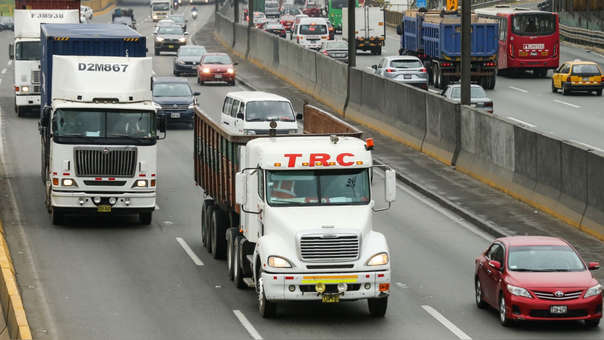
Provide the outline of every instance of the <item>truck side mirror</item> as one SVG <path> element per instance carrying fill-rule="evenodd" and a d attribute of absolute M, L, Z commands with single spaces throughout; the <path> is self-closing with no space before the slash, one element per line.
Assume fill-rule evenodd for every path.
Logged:
<path fill-rule="evenodd" d="M 166 138 L 167 122 L 167 116 L 163 116 L 158 118 L 158 129 L 163 135 L 160 139 L 164 139 Z"/>
<path fill-rule="evenodd" d="M 396 200 L 396 175 L 395 170 L 391 169 L 387 169 L 385 172 L 385 200 L 389 205 Z"/>
<path fill-rule="evenodd" d="M 243 113 L 237 113 L 236 118 L 239 119 L 243 120 L 244 118 L 244 117 Z"/>
<path fill-rule="evenodd" d="M 378 66 L 377 68 L 377 65 L 372 65 L 371 68 L 375 70 L 377 70 Z"/>
<path fill-rule="evenodd" d="M 297 113 L 296 116 L 296 120 L 303 120 L 303 114 L 301 113 Z"/>
<path fill-rule="evenodd" d="M 9 45 L 9 58 L 10 60 L 14 60 L 14 46 L 11 42 Z"/>
<path fill-rule="evenodd" d="M 236 203 L 241 205 L 242 207 L 242 211 L 245 205 L 247 197 L 247 191 L 246 193 L 247 183 L 247 175 L 243 172 L 240 172 L 236 173 L 236 181 L 235 186 L 236 190 L 235 195 L 235 199 Z"/>

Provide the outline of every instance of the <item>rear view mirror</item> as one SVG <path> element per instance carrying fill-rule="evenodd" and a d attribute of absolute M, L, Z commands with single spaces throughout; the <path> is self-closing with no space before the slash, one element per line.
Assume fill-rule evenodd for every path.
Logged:
<path fill-rule="evenodd" d="M 371 68 L 375 70 L 377 70 L 377 65 L 372 65 Z"/>
<path fill-rule="evenodd" d="M 241 205 L 242 207 L 242 211 L 245 205 L 246 201 L 246 193 L 247 179 L 247 175 L 243 172 L 239 172 L 237 173 L 236 174 L 236 181 L 235 186 L 236 190 L 235 195 L 235 199 L 236 203 Z"/>
<path fill-rule="evenodd" d="M 189 35 L 189 32 L 184 32 L 184 35 Z"/>
<path fill-rule="evenodd" d="M 14 60 L 14 46 L 11 42 L 9 45 L 9 58 L 10 60 Z"/>
<path fill-rule="evenodd" d="M 193 96 L 199 96 L 200 94 L 200 92 L 195 92 L 194 91 Z"/>
<path fill-rule="evenodd" d="M 303 120 L 303 114 L 301 113 L 296 113 L 296 120 Z"/>
<path fill-rule="evenodd" d="M 165 134 L 167 129 L 167 116 L 163 116 L 158 118 L 158 130 L 163 133 Z M 165 139 L 165 136 L 164 137 Z"/>
<path fill-rule="evenodd" d="M 500 262 L 495 260 L 490 260 L 488 263 L 489 267 L 493 268 L 497 270 L 501 270 L 502 267 Z"/>
<path fill-rule="evenodd" d="M 395 170 L 391 169 L 387 169 L 385 172 L 385 201 L 389 203 L 389 205 L 396 200 L 396 174 Z"/>
<path fill-rule="evenodd" d="M 237 119 L 242 119 L 243 121 L 244 117 L 243 113 L 238 113 L 236 116 Z"/>
<path fill-rule="evenodd" d="M 591 262 L 588 264 L 588 268 L 591 272 L 591 270 L 597 270 L 601 267 L 600 266 L 599 262 Z"/>

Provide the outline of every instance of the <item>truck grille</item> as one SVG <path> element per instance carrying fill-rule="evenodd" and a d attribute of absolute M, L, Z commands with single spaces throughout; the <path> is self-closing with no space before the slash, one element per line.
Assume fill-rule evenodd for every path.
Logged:
<path fill-rule="evenodd" d="M 75 168 L 76 176 L 83 177 L 134 177 L 136 168 L 137 156 L 137 148 L 78 148 L 74 150 Z"/>
<path fill-rule="evenodd" d="M 320 261 L 339 262 L 355 260 L 359 257 L 359 236 L 357 235 L 347 234 L 345 235 L 305 235 L 300 237 L 300 251 L 301 259 L 305 261 Z"/>
<path fill-rule="evenodd" d="M 31 74 L 31 78 L 32 84 L 40 84 L 40 70 L 32 70 Z"/>

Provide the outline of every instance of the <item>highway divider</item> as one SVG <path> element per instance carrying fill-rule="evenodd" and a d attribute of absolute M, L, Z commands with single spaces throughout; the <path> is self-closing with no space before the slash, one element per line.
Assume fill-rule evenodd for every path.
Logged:
<path fill-rule="evenodd" d="M 450 102 L 441 96 L 384 78 L 359 68 L 348 70 L 347 65 L 300 46 L 296 43 L 254 28 L 248 31 L 247 26 L 235 24 L 235 44 L 229 40 L 232 35 L 225 22 L 232 24 L 226 17 L 216 14 L 216 37 L 228 48 L 234 47 L 235 53 L 298 88 L 344 117 L 424 153 L 475 178 L 570 224 L 604 241 L 604 179 L 601 175 L 604 171 L 604 153 L 573 144 L 539 131 L 533 130 L 498 116 Z"/>

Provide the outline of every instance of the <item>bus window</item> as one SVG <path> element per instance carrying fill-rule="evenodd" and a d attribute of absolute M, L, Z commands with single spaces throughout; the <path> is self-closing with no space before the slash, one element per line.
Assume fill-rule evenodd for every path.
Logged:
<path fill-rule="evenodd" d="M 512 26 L 513 33 L 520 35 L 550 35 L 555 33 L 556 29 L 556 17 L 551 14 L 518 14 L 513 17 Z"/>

